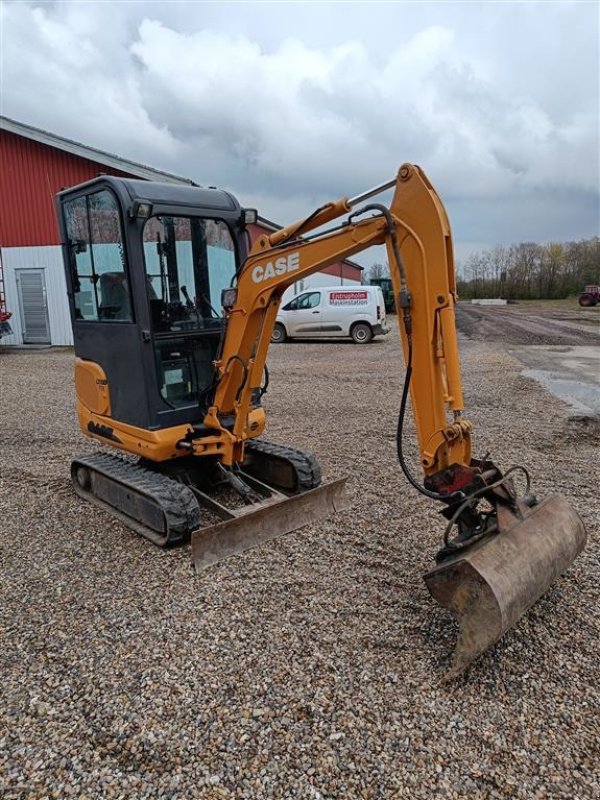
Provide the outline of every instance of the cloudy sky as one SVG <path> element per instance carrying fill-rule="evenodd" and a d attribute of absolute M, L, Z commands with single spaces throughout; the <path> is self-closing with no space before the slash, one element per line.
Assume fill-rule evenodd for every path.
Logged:
<path fill-rule="evenodd" d="M 448 207 L 459 256 L 501 242 L 574 240 L 598 234 L 599 142 L 599 5 L 595 2 L 354 2 L 9 2 L 2 5 L 2 114 L 122 156 L 233 191 L 245 205 L 256 205 L 262 215 L 283 224 L 304 215 L 326 200 L 353 195 L 393 177 L 401 162 L 413 161 L 424 167 Z"/>

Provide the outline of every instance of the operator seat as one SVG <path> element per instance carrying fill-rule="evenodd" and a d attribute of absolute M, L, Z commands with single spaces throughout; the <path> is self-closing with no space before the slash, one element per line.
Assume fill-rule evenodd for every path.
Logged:
<path fill-rule="evenodd" d="M 100 291 L 99 318 L 104 319 L 131 321 L 131 309 L 129 293 L 126 280 L 126 275 L 122 272 L 106 272 L 99 275 Z"/>

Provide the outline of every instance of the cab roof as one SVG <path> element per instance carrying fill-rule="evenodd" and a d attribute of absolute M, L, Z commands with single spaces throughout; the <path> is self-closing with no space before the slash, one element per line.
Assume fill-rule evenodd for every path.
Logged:
<path fill-rule="evenodd" d="M 128 197 L 131 202 L 137 201 L 147 201 L 157 206 L 172 208 L 191 209 L 198 208 L 239 214 L 241 208 L 239 203 L 233 195 L 226 191 L 213 188 L 204 188 L 163 182 L 124 178 L 110 175 L 103 175 L 86 182 L 62 191 L 60 195 L 88 193 L 98 186 L 109 186 L 124 199 Z"/>

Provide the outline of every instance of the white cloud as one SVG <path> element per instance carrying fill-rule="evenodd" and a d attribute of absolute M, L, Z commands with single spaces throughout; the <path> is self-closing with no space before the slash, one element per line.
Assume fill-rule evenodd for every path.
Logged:
<path fill-rule="evenodd" d="M 258 198 L 261 214 L 282 221 L 309 212 L 311 205 L 341 194 L 351 195 L 392 176 L 400 162 L 411 160 L 424 166 L 451 209 L 456 204 L 460 225 L 480 226 L 493 238 L 494 209 L 498 210 L 497 239 L 522 231 L 521 218 L 511 214 L 511 202 L 529 208 L 530 240 L 549 238 L 550 198 L 556 195 L 556 208 L 579 207 L 580 215 L 568 215 L 573 225 L 571 238 L 594 234 L 597 221 L 598 156 L 598 103 L 597 40 L 592 29 L 594 16 L 584 4 L 353 4 L 343 5 L 249 4 L 7 3 L 3 10 L 3 114 L 106 149 L 237 192 L 245 203 Z M 472 230 L 457 232 L 475 242 Z"/>

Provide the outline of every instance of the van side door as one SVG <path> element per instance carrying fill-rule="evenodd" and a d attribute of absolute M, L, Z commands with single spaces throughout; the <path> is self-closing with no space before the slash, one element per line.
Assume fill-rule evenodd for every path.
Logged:
<path fill-rule="evenodd" d="M 318 291 L 308 291 L 295 298 L 283 308 L 281 316 L 289 337 L 317 337 L 322 335 L 321 315 L 322 307 L 322 293 Z"/>
<path fill-rule="evenodd" d="M 327 291 L 327 312 L 324 316 L 324 327 L 328 332 L 324 335 L 337 336 L 348 336 L 354 322 L 363 321 L 373 323 L 371 310 L 370 306 L 374 305 L 371 301 L 371 297 L 367 287 L 359 286 L 349 288 L 331 289 Z"/>

